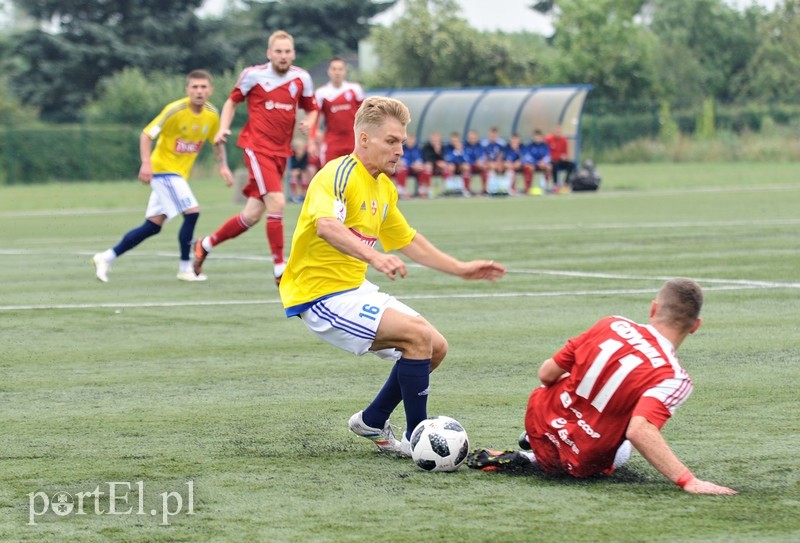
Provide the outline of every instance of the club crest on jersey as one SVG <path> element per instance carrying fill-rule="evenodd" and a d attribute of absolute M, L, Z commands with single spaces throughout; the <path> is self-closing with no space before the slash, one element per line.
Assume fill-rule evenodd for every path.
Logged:
<path fill-rule="evenodd" d="M 345 92 L 345 98 L 348 102 L 352 100 L 352 94 L 349 90 Z"/>
<path fill-rule="evenodd" d="M 297 94 L 299 90 L 297 84 L 293 81 L 292 81 L 289 86 L 289 90 L 290 94 L 293 98 L 296 97 Z"/>
<path fill-rule="evenodd" d="M 373 215 L 377 214 L 378 204 L 376 200 L 372 200 L 371 205 L 371 210 Z"/>
<path fill-rule="evenodd" d="M 345 204 L 339 200 L 335 200 L 334 203 L 334 215 L 340 222 L 344 223 L 346 219 L 347 212 Z"/>

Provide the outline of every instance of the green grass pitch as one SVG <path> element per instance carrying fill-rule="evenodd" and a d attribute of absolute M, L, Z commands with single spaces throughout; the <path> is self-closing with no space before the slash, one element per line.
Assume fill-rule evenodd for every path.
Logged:
<path fill-rule="evenodd" d="M 393 282 L 371 271 L 368 277 L 425 315 L 449 338 L 450 355 L 432 377 L 429 413 L 453 416 L 465 425 L 473 447 L 513 447 L 521 429 L 524 406 L 540 362 L 601 316 L 618 313 L 643 322 L 655 291 L 667 277 L 690 276 L 705 287 L 704 324 L 678 353 L 695 382 L 695 392 L 663 430 L 674 450 L 699 477 L 738 489 L 738 497 L 687 496 L 636 455 L 616 476 L 580 481 L 483 473 L 463 468 L 449 475 L 424 472 L 407 460 L 381 456 L 369 442 L 346 431 L 349 416 L 369 403 L 390 368 L 374 356 L 356 358 L 315 340 L 298 321 L 284 318 L 272 279 L 263 225 L 219 247 L 206 263 L 208 282 L 189 284 L 176 281 L 178 220 L 115 263 L 107 285 L 96 281 L 89 259 L 142 220 L 148 189 L 135 182 L 0 187 L 0 541 L 165 542 L 187 541 L 342 542 L 407 541 L 731 542 L 800 541 L 800 432 L 798 395 L 800 338 L 800 188 L 797 164 L 603 166 L 601 192 L 537 197 L 416 200 L 401 203 L 408 220 L 439 247 L 463 259 L 490 258 L 508 265 L 508 276 L 497 284 L 467 282 L 411 265 L 406 279 Z M 201 179 L 193 183 L 203 208 L 196 233 L 207 234 L 239 209 L 219 179 Z M 42 514 L 44 500 L 69 494 L 72 512 Z M 288 240 L 300 206 L 289 204 L 285 215 Z M 405 425 L 401 408 L 392 422 Z"/>

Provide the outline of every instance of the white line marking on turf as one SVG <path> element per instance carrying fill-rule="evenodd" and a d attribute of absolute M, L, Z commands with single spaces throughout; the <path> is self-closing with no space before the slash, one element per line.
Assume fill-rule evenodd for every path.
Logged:
<path fill-rule="evenodd" d="M 280 299 L 266 299 L 262 300 L 237 300 L 203 301 L 121 303 L 24 305 L 10 306 L 0 306 L 0 312 L 37 310 L 116 309 L 159 308 L 174 307 L 213 306 L 274 305 L 281 304 Z M 655 292 L 653 288 L 644 288 L 640 289 L 613 289 L 537 292 L 476 293 L 415 295 L 397 296 L 401 300 L 464 299 L 509 298 L 533 298 L 579 296 L 595 296 L 645 294 L 651 295 Z M 740 281 L 735 284 L 705 287 L 704 292 L 776 288 L 800 288 L 800 284 L 753 282 Z"/>

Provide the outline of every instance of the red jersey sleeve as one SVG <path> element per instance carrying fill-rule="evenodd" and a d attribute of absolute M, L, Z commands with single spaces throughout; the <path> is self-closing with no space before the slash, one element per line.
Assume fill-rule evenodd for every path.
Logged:
<path fill-rule="evenodd" d="M 633 411 L 631 416 L 642 416 L 660 429 L 672 415 L 680 405 L 684 403 L 691 393 L 693 386 L 687 374 L 685 376 L 666 379 L 657 385 L 646 391 L 641 397 Z"/>
<path fill-rule="evenodd" d="M 571 372 L 573 366 L 576 360 L 576 350 L 582 345 L 595 333 L 594 330 L 603 323 L 605 318 L 581 334 L 568 340 L 564 347 L 553 356 L 553 359 L 558 366 L 567 372 Z"/>
<path fill-rule="evenodd" d="M 299 100 L 299 105 L 303 110 L 307 112 L 318 111 L 319 107 L 313 92 L 310 96 L 303 95 Z"/>

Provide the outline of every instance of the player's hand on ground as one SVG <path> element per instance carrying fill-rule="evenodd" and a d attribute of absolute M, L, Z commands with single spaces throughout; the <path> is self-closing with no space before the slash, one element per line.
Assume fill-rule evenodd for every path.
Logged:
<path fill-rule="evenodd" d="M 695 478 L 685 485 L 683 489 L 689 493 L 696 494 L 719 495 L 731 495 L 738 493 L 734 490 L 727 487 L 718 485 L 711 482 L 701 480 L 695 477 Z"/>
<path fill-rule="evenodd" d="M 145 184 L 149 184 L 151 181 L 153 176 L 153 172 L 151 164 L 147 163 L 147 164 L 143 163 L 140 168 L 138 175 L 138 179 Z"/>
<path fill-rule="evenodd" d="M 467 280 L 477 280 L 481 279 L 491 281 L 495 281 L 500 279 L 505 275 L 506 267 L 493 261 L 479 260 L 465 263 L 464 270 L 458 275 Z"/>
<path fill-rule="evenodd" d="M 369 262 L 372 267 L 384 274 L 392 280 L 396 280 L 398 273 L 402 278 L 406 278 L 407 270 L 405 264 L 400 258 L 395 255 L 382 253 L 378 252 L 374 258 Z"/>
<path fill-rule="evenodd" d="M 227 130 L 220 130 L 214 137 L 214 144 L 223 143 L 227 142 L 227 138 L 231 135 L 231 130 L 229 129 L 225 129 Z"/>

